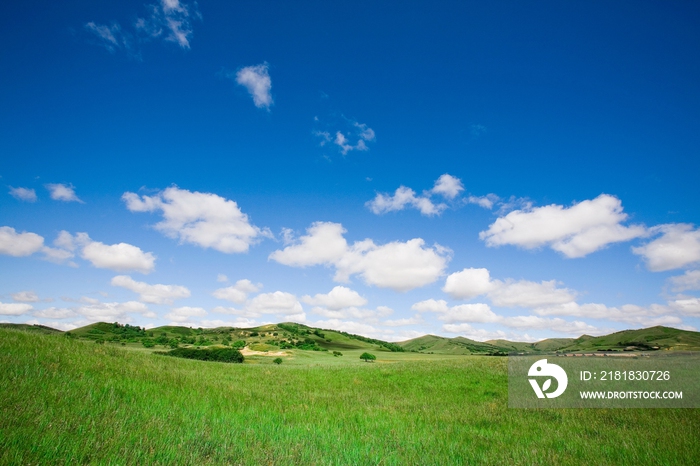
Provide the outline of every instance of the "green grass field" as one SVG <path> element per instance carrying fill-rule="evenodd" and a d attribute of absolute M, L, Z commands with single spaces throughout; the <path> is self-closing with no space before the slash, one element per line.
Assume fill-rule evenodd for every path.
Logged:
<path fill-rule="evenodd" d="M 507 408 L 507 358 L 378 352 L 375 364 L 359 361 L 360 350 L 343 351 L 342 358 L 323 352 L 295 350 L 278 366 L 267 356 L 248 357 L 245 364 L 213 363 L 165 357 L 140 349 L 12 329 L 0 329 L 0 464 L 217 464 L 390 465 L 511 464 L 680 465 L 697 464 L 700 453 L 700 409 L 518 410 Z"/>

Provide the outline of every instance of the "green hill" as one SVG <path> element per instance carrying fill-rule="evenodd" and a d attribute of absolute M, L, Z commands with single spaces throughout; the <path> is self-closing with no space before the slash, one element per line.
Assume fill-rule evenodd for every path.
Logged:
<path fill-rule="evenodd" d="M 176 326 L 164 326 L 148 329 L 126 324 L 97 322 L 65 333 L 69 336 L 82 339 L 152 347 L 157 344 L 163 347 L 188 346 L 209 346 L 213 345 L 230 346 L 237 343 L 259 351 L 273 351 L 288 349 L 296 349 L 320 351 L 337 351 L 366 350 L 400 352 L 404 351 L 452 355 L 467 355 L 471 354 L 500 355 L 508 353 L 528 353 L 602 351 L 646 351 L 659 350 L 682 351 L 700 351 L 700 333 L 661 326 L 635 330 L 626 330 L 599 337 L 584 335 L 578 338 L 552 338 L 533 343 L 508 341 L 501 339 L 479 342 L 463 337 L 448 338 L 434 335 L 427 335 L 402 342 L 392 343 L 346 332 L 312 327 L 302 324 L 288 322 L 249 328 L 222 327 L 205 329 Z M 0 324 L 1 327 L 44 333 L 63 333 L 58 330 L 40 325 L 14 324 Z"/>
<path fill-rule="evenodd" d="M 35 332 L 45 334 L 57 334 L 62 333 L 62 331 L 49 327 L 37 324 L 32 325 L 26 324 L 20 324 L 0 323 L 0 329 L 4 328 L 9 329 L 13 329 L 22 330 L 30 332 Z"/>
<path fill-rule="evenodd" d="M 409 351 L 428 353 L 461 355 L 476 354 L 494 354 L 511 351 L 507 347 L 503 347 L 485 342 L 477 342 L 464 337 L 448 338 L 432 335 L 427 335 L 396 344 Z"/>
<path fill-rule="evenodd" d="M 660 326 L 650 328 L 634 330 L 626 330 L 603 336 L 597 337 L 584 336 L 575 340 L 572 344 L 562 347 L 560 351 L 628 350 L 641 350 L 646 351 L 655 349 L 677 351 L 700 351 L 700 333 Z"/>
<path fill-rule="evenodd" d="M 683 351 L 700 351 L 700 333 L 660 326 L 643 329 L 622 331 L 599 337 L 584 335 L 576 339 L 564 338 L 552 338 L 533 343 L 517 342 L 499 339 L 483 342 L 476 342 L 463 337 L 449 338 L 429 335 L 397 343 L 408 351 L 442 354 L 493 354 L 497 352 L 517 352 L 528 353 L 551 352 L 572 352 L 605 350 L 616 351 L 641 351 L 660 350 Z"/>

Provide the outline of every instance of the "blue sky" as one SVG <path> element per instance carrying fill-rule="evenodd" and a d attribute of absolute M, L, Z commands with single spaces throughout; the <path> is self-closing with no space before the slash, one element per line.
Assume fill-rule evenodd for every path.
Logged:
<path fill-rule="evenodd" d="M 0 321 L 40 323 L 65 330 L 103 319 L 140 325 L 247 326 L 292 320 L 397 341 L 428 333 L 479 339 L 535 340 L 660 325 L 691 329 L 700 328 L 700 182 L 700 7 L 692 2 L 403 2 L 324 2 L 155 0 L 51 3 L 31 1 L 0 5 L 0 185 Z"/>

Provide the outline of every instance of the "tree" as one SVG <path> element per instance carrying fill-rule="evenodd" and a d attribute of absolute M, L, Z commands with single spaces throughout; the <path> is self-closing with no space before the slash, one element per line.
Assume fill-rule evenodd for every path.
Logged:
<path fill-rule="evenodd" d="M 365 352 L 360 357 L 360 359 L 364 360 L 365 362 L 369 362 L 375 360 L 376 360 L 376 356 L 372 354 Z"/>
<path fill-rule="evenodd" d="M 273 363 L 274 363 L 278 365 L 282 363 L 283 362 L 282 358 L 279 357 L 275 359 L 274 358 Z"/>

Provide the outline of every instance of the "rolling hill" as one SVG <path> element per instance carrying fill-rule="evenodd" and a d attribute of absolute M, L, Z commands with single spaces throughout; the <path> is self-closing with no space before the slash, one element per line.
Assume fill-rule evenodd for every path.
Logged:
<path fill-rule="evenodd" d="M 316 328 L 301 324 L 288 322 L 249 328 L 222 327 L 205 329 L 175 326 L 164 326 L 148 329 L 125 324 L 97 322 L 65 333 L 69 337 L 98 341 L 128 344 L 172 346 L 183 345 L 203 346 L 240 344 L 257 351 L 288 349 L 298 349 L 320 351 L 364 350 L 454 355 L 505 355 L 509 353 L 523 353 L 532 354 L 557 352 L 612 351 L 652 351 L 657 350 L 680 351 L 700 351 L 700 332 L 696 332 L 660 326 L 635 330 L 626 330 L 599 337 L 584 335 L 578 338 L 552 338 L 533 343 L 508 341 L 503 339 L 480 342 L 463 337 L 450 338 L 433 335 L 426 335 L 405 341 L 393 343 L 340 331 Z M 0 326 L 42 333 L 63 333 L 58 330 L 40 325 L 14 324 L 0 324 Z"/>

